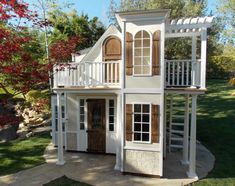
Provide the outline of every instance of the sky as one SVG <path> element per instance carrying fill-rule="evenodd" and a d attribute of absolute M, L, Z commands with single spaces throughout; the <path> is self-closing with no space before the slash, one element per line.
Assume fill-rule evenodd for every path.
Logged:
<path fill-rule="evenodd" d="M 110 0 L 70 0 L 70 2 L 74 3 L 75 7 L 78 12 L 79 13 L 83 12 L 88 14 L 90 18 L 96 16 L 107 26 L 109 23 L 109 21 L 107 17 L 107 13 L 109 6 Z M 215 4 L 216 0 L 208 0 L 208 12 L 212 11 L 210 10 L 215 10 Z M 121 0 L 116 0 L 116 2 L 119 2 Z"/>
<path fill-rule="evenodd" d="M 105 26 L 108 26 L 109 24 L 109 20 L 107 16 L 107 12 L 109 8 L 110 0 L 59 0 L 59 2 L 69 2 L 75 5 L 72 7 L 74 8 L 78 11 L 78 15 L 79 14 L 83 13 L 88 14 L 89 18 L 91 18 L 95 16 L 99 18 L 99 20 L 105 24 Z M 218 0 L 208 0 L 208 14 L 211 10 L 214 11 L 215 9 L 215 2 Z M 37 0 L 25 0 L 30 4 Z M 120 2 L 120 0 L 115 0 L 116 3 Z"/>

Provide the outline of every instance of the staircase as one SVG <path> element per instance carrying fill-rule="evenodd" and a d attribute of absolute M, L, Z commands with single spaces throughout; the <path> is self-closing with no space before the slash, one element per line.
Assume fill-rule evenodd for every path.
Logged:
<path fill-rule="evenodd" d="M 169 98 L 168 104 L 169 122 L 168 120 L 169 125 L 168 130 L 169 130 L 168 147 L 169 152 L 171 152 L 173 150 L 177 150 L 177 149 L 181 150 L 183 149 L 184 133 L 185 114 L 186 106 L 186 95 L 170 95 Z"/>

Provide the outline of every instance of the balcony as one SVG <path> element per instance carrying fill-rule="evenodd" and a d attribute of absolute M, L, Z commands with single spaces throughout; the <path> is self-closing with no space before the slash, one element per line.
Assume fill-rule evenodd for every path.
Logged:
<path fill-rule="evenodd" d="M 76 63 L 62 64 L 54 66 L 54 88 L 62 87 L 66 87 L 93 88 L 120 88 L 121 70 L 121 61 L 107 61 L 103 62 L 86 62 Z M 188 88 L 190 87 L 201 88 L 204 80 L 205 84 L 205 78 L 202 78 L 201 60 L 165 60 L 165 88 Z M 203 79 L 203 81 L 200 80 Z"/>
<path fill-rule="evenodd" d="M 120 70 L 119 72 L 120 66 L 120 61 L 107 61 L 105 62 L 85 62 L 77 63 L 61 64 L 54 66 L 53 72 L 54 72 L 53 88 L 64 87 L 81 87 L 85 88 L 100 87 L 109 87 L 116 88 L 120 87 Z"/>
<path fill-rule="evenodd" d="M 165 87 L 168 88 L 184 88 L 191 87 L 200 88 L 202 87 L 201 74 L 201 61 L 199 60 L 165 60 L 165 75 L 166 73 L 165 79 L 166 77 L 165 83 Z"/>

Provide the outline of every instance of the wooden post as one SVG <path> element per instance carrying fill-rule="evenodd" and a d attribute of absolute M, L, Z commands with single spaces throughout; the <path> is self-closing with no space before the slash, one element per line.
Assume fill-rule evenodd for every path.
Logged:
<path fill-rule="evenodd" d="M 191 119 L 191 123 L 190 140 L 190 149 L 189 166 L 189 172 L 188 170 L 187 174 L 189 178 L 193 178 L 198 179 L 196 172 L 196 109 L 197 99 L 197 95 L 192 95 L 192 104 Z"/>
<path fill-rule="evenodd" d="M 166 132 L 167 118 L 167 112 L 166 114 L 167 110 L 167 106 L 166 108 L 167 104 L 167 94 L 165 94 L 164 97 L 164 128 L 163 126 L 164 130 L 163 143 L 163 157 L 166 158 Z"/>
<path fill-rule="evenodd" d="M 205 89 L 206 87 L 206 64 L 207 48 L 207 30 L 206 28 L 202 28 L 201 33 L 201 79 L 200 77 L 201 83 L 201 89 Z"/>
<path fill-rule="evenodd" d="M 183 157 L 181 161 L 182 164 L 185 165 L 189 163 L 188 158 L 188 150 L 189 146 L 188 142 L 189 132 L 189 96 L 188 93 L 185 97 L 186 101 L 185 99 L 185 107 L 184 122 L 184 132 L 183 147 Z"/>
<path fill-rule="evenodd" d="M 57 139 L 58 143 L 57 154 L 57 163 L 55 164 L 59 165 L 63 165 L 65 163 L 63 155 L 63 139 L 62 122 L 62 116 L 61 105 L 62 107 L 61 100 L 61 92 L 57 92 L 57 100 L 58 116 L 58 134 Z"/>

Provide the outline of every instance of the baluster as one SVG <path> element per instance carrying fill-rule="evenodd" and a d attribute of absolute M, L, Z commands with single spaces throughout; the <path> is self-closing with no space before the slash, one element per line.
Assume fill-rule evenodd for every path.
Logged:
<path fill-rule="evenodd" d="M 111 68 L 111 83 L 110 81 L 111 85 L 113 85 L 113 74 L 114 76 L 113 71 L 113 67 L 115 63 L 113 61 L 111 64 L 110 62 Z"/>
<path fill-rule="evenodd" d="M 186 76 L 186 84 L 188 87 L 189 83 L 189 61 L 186 61 L 187 65 L 186 73 L 187 71 Z"/>
<path fill-rule="evenodd" d="M 174 87 L 175 83 L 175 61 L 172 61 L 173 65 L 173 69 L 172 76 L 173 74 L 172 80 L 172 84 Z"/>
<path fill-rule="evenodd" d="M 179 86 L 179 81 L 180 77 L 179 79 L 180 72 L 180 70 L 179 66 L 180 62 L 178 60 L 177 65 L 177 86 Z"/>
<path fill-rule="evenodd" d="M 182 76 L 181 85 L 184 86 L 184 81 L 185 75 L 184 74 L 184 70 L 185 66 L 184 68 L 185 61 L 183 61 L 182 64 Z"/>

